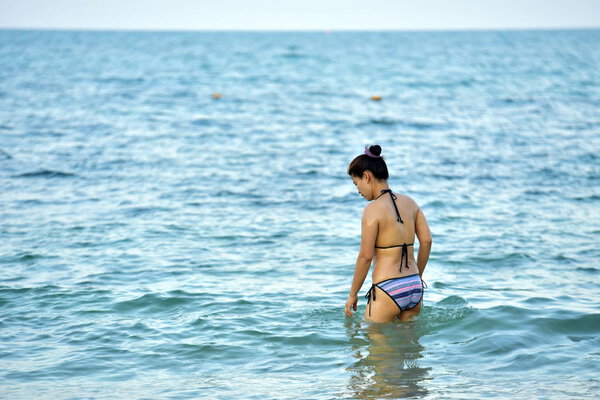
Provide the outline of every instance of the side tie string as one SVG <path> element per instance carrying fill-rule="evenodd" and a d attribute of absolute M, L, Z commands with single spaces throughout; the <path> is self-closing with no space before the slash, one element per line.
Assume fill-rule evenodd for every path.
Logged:
<path fill-rule="evenodd" d="M 369 317 L 371 314 L 371 298 L 372 296 L 372 301 L 376 301 L 376 297 L 375 284 L 372 284 L 371 287 L 364 297 L 368 300 L 367 301 L 369 308 Z"/>

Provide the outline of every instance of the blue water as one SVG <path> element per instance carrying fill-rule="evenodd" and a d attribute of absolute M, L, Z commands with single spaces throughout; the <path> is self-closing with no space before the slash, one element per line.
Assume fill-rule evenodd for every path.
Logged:
<path fill-rule="evenodd" d="M 0 42 L 0 397 L 14 399 L 233 399 L 384 399 L 572 399 L 595 398 L 600 390 L 600 30 L 464 32 L 202 33 L 2 31 Z M 421 315 L 411 323 L 369 324 L 362 319 L 363 299 L 354 318 L 344 318 L 343 310 L 360 241 L 360 215 L 365 204 L 346 175 L 347 164 L 369 143 L 381 144 L 390 169 L 390 187 L 413 197 L 425 212 L 433 233 L 432 255 L 424 276 L 429 285 Z"/>

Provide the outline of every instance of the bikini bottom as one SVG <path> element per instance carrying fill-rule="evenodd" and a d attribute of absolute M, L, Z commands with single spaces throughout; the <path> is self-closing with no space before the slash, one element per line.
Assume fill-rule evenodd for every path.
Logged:
<path fill-rule="evenodd" d="M 365 296 L 369 305 L 369 316 L 370 314 L 370 301 L 376 301 L 376 292 L 375 287 L 378 287 L 394 301 L 401 311 L 408 310 L 415 307 L 421 300 L 423 295 L 424 283 L 418 274 L 413 275 L 389 279 L 373 284 Z"/>

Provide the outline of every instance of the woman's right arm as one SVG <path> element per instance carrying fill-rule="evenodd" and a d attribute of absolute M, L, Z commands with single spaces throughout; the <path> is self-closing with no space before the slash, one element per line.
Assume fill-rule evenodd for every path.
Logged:
<path fill-rule="evenodd" d="M 431 233 L 426 219 L 421 209 L 419 207 L 416 214 L 415 223 L 415 232 L 419 241 L 419 249 L 417 259 L 417 264 L 420 276 L 422 277 L 425 268 L 428 261 L 431 249 L 432 241 Z"/>
<path fill-rule="evenodd" d="M 356 311 L 358 299 L 357 295 L 365 280 L 374 257 L 374 247 L 378 232 L 378 221 L 376 215 L 373 213 L 372 208 L 367 205 L 364 210 L 361 222 L 361 245 L 355 266 L 354 273 L 349 295 L 345 305 L 345 315 L 352 317 L 352 310 Z"/>

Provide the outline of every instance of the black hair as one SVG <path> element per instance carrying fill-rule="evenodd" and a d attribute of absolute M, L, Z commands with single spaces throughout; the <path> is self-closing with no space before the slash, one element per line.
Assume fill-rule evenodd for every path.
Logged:
<path fill-rule="evenodd" d="M 372 145 L 368 147 L 369 152 L 375 157 L 365 154 L 361 154 L 353 159 L 348 168 L 348 175 L 361 178 L 365 170 L 369 170 L 377 180 L 387 180 L 389 176 L 387 166 L 381 153 L 382 149 L 380 145 Z"/>

